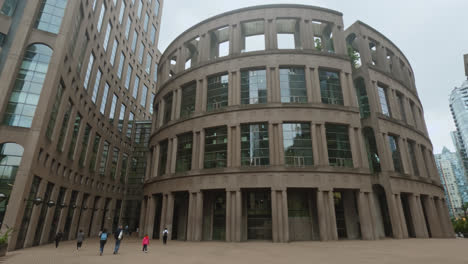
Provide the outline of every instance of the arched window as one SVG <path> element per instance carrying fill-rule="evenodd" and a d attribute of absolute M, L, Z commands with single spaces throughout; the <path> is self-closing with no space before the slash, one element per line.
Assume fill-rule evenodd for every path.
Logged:
<path fill-rule="evenodd" d="M 0 145 L 0 196 L 7 198 L 0 202 L 0 227 L 2 225 L 8 201 L 16 176 L 22 157 L 24 150 L 22 146 L 14 143 L 5 143 Z"/>
<path fill-rule="evenodd" d="M 27 127 L 31 127 L 32 122 L 39 99 L 43 84 L 47 71 L 49 63 L 53 50 L 47 46 L 42 44 L 31 44 L 26 51 L 23 60 L 16 78 L 15 84 L 8 103 L 3 120 L 3 124 L 12 126 Z"/>
<path fill-rule="evenodd" d="M 67 3 L 67 0 L 42 0 L 39 14 L 36 23 L 36 28 L 42 30 L 53 33 L 58 34 L 60 27 Z"/>

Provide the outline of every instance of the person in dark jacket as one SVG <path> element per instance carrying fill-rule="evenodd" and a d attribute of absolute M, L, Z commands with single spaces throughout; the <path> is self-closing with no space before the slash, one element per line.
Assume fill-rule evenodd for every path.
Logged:
<path fill-rule="evenodd" d="M 121 225 L 120 225 L 114 233 L 115 242 L 115 246 L 114 253 L 112 254 L 117 254 L 120 246 L 121 241 L 123 238 L 123 229 Z"/>
<path fill-rule="evenodd" d="M 78 234 L 77 235 L 77 249 L 78 251 L 81 247 L 84 240 L 84 236 L 85 236 L 84 232 L 80 229 Z"/>
<path fill-rule="evenodd" d="M 162 233 L 163 235 L 163 244 L 166 244 L 167 242 L 167 240 L 169 232 L 167 228 L 168 227 L 165 227 Z"/>
<path fill-rule="evenodd" d="M 56 235 L 55 238 L 56 249 L 57 247 L 58 249 L 59 243 L 61 240 L 63 236 L 63 233 L 59 230 Z"/>

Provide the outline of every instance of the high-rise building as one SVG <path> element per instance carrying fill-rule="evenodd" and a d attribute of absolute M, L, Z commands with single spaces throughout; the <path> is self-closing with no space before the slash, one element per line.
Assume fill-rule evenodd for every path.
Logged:
<path fill-rule="evenodd" d="M 160 53 L 157 48 L 163 0 L 0 0 L 0 134 L 0 224 L 3 231 L 9 227 L 15 230 L 9 241 L 9 250 L 49 243 L 58 231 L 62 231 L 65 239 L 73 239 L 80 228 L 88 235 L 96 235 L 102 228 L 113 229 L 120 223 L 125 225 L 132 224 L 125 221 L 132 212 L 125 212 L 124 208 L 132 208 L 127 201 L 142 201 L 143 195 L 134 191 L 130 196 L 126 195 L 129 171 L 133 168 L 133 161 L 141 159 L 134 151 L 141 143 L 135 144 L 136 130 L 150 120 L 153 106 L 152 101 L 156 92 L 157 69 Z M 134 224 L 130 228 L 136 229 L 139 224 Z"/>
<path fill-rule="evenodd" d="M 435 157 L 436 163 L 442 183 L 444 187 L 446 199 L 449 209 L 450 214 L 454 217 L 458 216 L 463 213 L 461 209 L 463 203 L 468 202 L 468 186 L 466 182 L 465 177 L 464 170 L 458 153 L 451 152 L 445 147 L 444 147 L 441 154 L 436 154 Z"/>
<path fill-rule="evenodd" d="M 368 239 L 418 237 L 453 237 L 453 232 L 423 115 L 423 109 L 416 89 L 413 70 L 407 58 L 393 42 L 369 25 L 359 21 L 344 29 L 342 14 L 336 11 L 313 6 L 284 4 L 248 7 L 223 13 L 196 24 L 177 37 L 161 55 L 158 73 L 158 90 L 154 102 L 153 129 L 149 144 L 151 156 L 148 160 L 149 172 L 146 176 L 140 221 L 143 232 L 157 238 L 166 226 L 170 231 L 171 239 L 198 241 L 207 240 L 242 241 L 256 239 L 280 242 L 303 240 Z"/>
<path fill-rule="evenodd" d="M 468 110 L 468 80 L 465 80 L 460 87 L 455 87 L 452 91 L 449 100 L 451 113 L 456 127 L 456 131 L 451 132 L 451 136 L 457 152 L 460 156 L 464 170 L 465 178 L 468 173 Z"/>

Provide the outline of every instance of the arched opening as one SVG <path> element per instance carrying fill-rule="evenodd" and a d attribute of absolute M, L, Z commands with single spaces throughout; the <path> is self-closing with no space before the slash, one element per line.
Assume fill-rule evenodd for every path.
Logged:
<path fill-rule="evenodd" d="M 31 44 L 26 50 L 19 70 L 17 74 L 16 79 L 3 119 L 3 124 L 11 126 L 25 127 L 30 128 L 40 96 L 48 68 L 49 63 L 53 50 L 46 45 L 37 43 L 35 44 Z"/>
<path fill-rule="evenodd" d="M 8 203 L 12 188 L 14 184 L 17 172 L 20 165 L 24 150 L 22 146 L 15 143 L 4 143 L 0 145 L 0 196 L 4 197 L 4 200 L 0 202 L 0 228 L 2 226 Z"/>
<path fill-rule="evenodd" d="M 381 168 L 379 155 L 373 129 L 370 127 L 365 127 L 363 130 L 363 134 L 366 147 L 367 153 L 370 169 L 372 173 L 377 173 L 381 172 Z"/>
<path fill-rule="evenodd" d="M 362 66 L 361 57 L 357 43 L 355 41 L 356 37 L 357 36 L 353 33 L 346 37 L 347 50 L 352 66 L 353 70 L 356 69 L 360 68 Z"/>
<path fill-rule="evenodd" d="M 367 93 L 364 79 L 362 77 L 358 77 L 354 82 L 355 88 L 356 90 L 356 94 L 359 106 L 361 119 L 362 118 L 367 118 L 369 117 L 371 112 Z"/>
<path fill-rule="evenodd" d="M 391 222 L 385 190 L 380 184 L 373 184 L 373 193 L 375 202 L 374 204 L 376 213 L 376 229 L 378 237 L 390 237 L 393 235 Z"/>

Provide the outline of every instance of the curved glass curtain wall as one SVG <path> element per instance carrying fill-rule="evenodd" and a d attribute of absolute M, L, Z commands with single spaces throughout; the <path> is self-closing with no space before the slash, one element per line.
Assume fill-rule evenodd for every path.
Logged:
<path fill-rule="evenodd" d="M 26 51 L 18 73 L 16 79 L 5 113 L 3 121 L 3 124 L 11 126 L 26 127 L 31 127 L 32 122 L 46 75 L 49 63 L 53 50 L 47 46 L 42 44 L 33 44 L 28 47 Z"/>
<path fill-rule="evenodd" d="M 16 176 L 18 169 L 20 165 L 24 150 L 22 146 L 14 143 L 5 143 L 0 145 L 0 194 L 5 195 L 6 199 L 0 203 L 0 228 L 2 224 L 5 214 L 9 196 L 11 192 Z"/>

